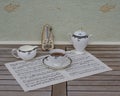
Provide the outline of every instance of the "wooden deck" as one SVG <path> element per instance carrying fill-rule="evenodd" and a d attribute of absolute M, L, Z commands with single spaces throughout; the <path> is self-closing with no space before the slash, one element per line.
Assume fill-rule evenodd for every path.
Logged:
<path fill-rule="evenodd" d="M 20 46 L 21 45 L 0 45 L 0 96 L 52 96 L 66 96 L 64 95 L 73 96 L 120 96 L 120 45 L 90 45 L 85 49 L 88 51 L 92 54 L 94 55 L 102 61 L 113 69 L 112 71 L 106 72 L 91 76 L 82 78 L 75 80 L 63 83 L 57 85 L 51 86 L 28 92 L 23 92 L 22 88 L 19 85 L 13 77 L 6 68 L 4 64 L 8 62 L 16 61 L 19 59 L 14 58 L 11 54 L 11 52 L 12 48 L 16 48 Z M 56 45 L 56 48 L 61 48 L 66 50 L 70 50 L 73 49 L 71 45 Z M 39 48 L 37 56 L 46 54 L 46 52 L 41 52 L 40 48 Z"/>

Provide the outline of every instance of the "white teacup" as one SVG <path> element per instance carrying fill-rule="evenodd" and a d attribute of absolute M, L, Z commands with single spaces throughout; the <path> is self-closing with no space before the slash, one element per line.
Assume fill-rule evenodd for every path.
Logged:
<path fill-rule="evenodd" d="M 13 50 L 11 52 L 14 57 L 23 59 L 24 60 L 28 60 L 33 59 L 36 55 L 37 51 L 36 53 L 37 49 L 38 46 L 24 45 L 25 46 L 21 46 L 18 48 L 11 49 Z"/>
<path fill-rule="evenodd" d="M 51 55 L 49 55 L 43 59 L 43 64 L 44 64 L 51 68 L 56 69 L 62 69 L 67 67 L 71 64 L 72 60 L 68 57 L 67 56 L 65 50 L 59 49 L 53 49 L 49 51 L 49 54 Z"/>
<path fill-rule="evenodd" d="M 49 51 L 50 57 L 49 55 L 49 60 L 50 58 L 51 62 L 57 62 L 57 64 L 61 63 L 61 61 L 63 61 L 65 57 L 65 50 L 61 49 L 53 49 Z"/>
<path fill-rule="evenodd" d="M 50 57 L 52 59 L 63 59 L 65 56 L 65 50 L 61 49 L 53 49 L 49 51 Z"/>

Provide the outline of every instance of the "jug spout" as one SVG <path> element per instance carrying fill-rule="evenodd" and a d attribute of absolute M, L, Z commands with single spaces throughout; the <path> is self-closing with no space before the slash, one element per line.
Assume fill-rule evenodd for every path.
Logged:
<path fill-rule="evenodd" d="M 38 48 L 38 46 L 31 46 L 32 49 L 34 49 Z"/>
<path fill-rule="evenodd" d="M 31 51 L 37 48 L 39 46 L 28 45 L 26 45 L 22 47 L 22 50 Z"/>

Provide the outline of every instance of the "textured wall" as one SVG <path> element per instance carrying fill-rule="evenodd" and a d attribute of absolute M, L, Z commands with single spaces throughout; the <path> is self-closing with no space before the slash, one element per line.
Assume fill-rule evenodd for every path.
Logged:
<path fill-rule="evenodd" d="M 120 39 L 120 0 L 0 0 L 0 41 L 37 41 L 41 40 L 40 35 L 43 25 L 47 23 L 48 24 L 52 25 L 55 38 L 56 41 L 69 41 L 68 34 L 68 33 L 72 33 L 81 28 L 89 34 L 93 34 L 92 41 L 92 42 L 96 41 L 100 42 L 101 41 L 106 42 L 110 41 L 111 42 L 118 42 Z"/>

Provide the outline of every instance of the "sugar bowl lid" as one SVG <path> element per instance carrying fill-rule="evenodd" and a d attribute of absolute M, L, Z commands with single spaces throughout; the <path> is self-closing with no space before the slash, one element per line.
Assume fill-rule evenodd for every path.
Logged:
<path fill-rule="evenodd" d="M 79 30 L 73 33 L 72 37 L 80 39 L 84 38 L 88 38 L 88 34 L 87 36 L 86 32 Z"/>
<path fill-rule="evenodd" d="M 81 36 L 79 37 L 83 36 L 87 36 L 86 32 L 79 30 L 75 32 L 74 31 L 73 35 L 77 36 Z"/>

